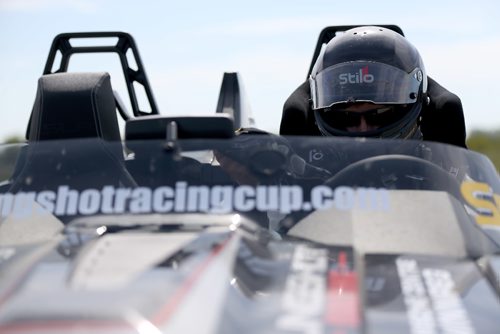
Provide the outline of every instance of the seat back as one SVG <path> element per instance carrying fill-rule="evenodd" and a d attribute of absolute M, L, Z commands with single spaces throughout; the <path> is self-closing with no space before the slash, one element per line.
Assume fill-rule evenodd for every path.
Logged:
<path fill-rule="evenodd" d="M 39 79 L 37 93 L 32 113 L 28 140 L 32 142 L 36 141 L 78 138 L 101 138 L 109 141 L 120 140 L 120 135 L 117 121 L 114 98 L 108 73 L 59 73 L 58 74 L 44 75 Z"/>
<path fill-rule="evenodd" d="M 65 185 L 73 189 L 100 188 L 104 185 L 134 185 L 135 183 L 125 168 L 114 99 L 108 73 L 61 73 L 42 76 L 39 81 L 35 104 L 32 112 L 28 144 L 23 155 L 23 160 L 18 163 L 10 192 L 29 191 L 38 191 L 55 188 L 61 185 Z"/>

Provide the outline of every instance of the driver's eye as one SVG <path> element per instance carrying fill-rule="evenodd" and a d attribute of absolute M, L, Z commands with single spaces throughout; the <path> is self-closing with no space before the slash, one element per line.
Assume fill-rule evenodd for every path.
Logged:
<path fill-rule="evenodd" d="M 364 118 L 367 124 L 380 127 L 392 124 L 401 119 L 405 114 L 404 109 L 391 106 L 386 106 L 361 112 L 351 111 L 343 109 L 327 109 L 323 111 L 323 119 L 331 126 L 337 128 L 344 129 L 348 127 L 354 127 L 360 125 L 362 116 Z"/>

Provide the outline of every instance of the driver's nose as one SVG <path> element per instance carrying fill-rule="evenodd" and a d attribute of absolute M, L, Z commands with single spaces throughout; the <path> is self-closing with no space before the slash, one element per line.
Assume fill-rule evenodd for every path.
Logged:
<path fill-rule="evenodd" d="M 370 125 L 366 120 L 364 116 L 361 116 L 360 118 L 360 122 L 358 125 L 350 127 L 347 127 L 347 130 L 351 132 L 364 132 L 374 130 L 378 128 L 377 126 Z"/>

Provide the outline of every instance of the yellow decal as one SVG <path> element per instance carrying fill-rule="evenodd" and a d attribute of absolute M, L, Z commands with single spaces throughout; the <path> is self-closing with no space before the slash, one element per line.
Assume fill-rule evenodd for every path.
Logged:
<path fill-rule="evenodd" d="M 477 213 L 476 222 L 481 225 L 494 225 L 500 227 L 500 195 L 494 194 L 491 188 L 488 184 L 479 182 L 468 181 L 461 183 L 461 191 L 462 195 L 467 202 Z"/>

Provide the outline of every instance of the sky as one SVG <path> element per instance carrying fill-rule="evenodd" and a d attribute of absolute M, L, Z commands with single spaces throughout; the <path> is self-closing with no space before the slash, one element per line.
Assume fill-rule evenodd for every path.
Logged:
<path fill-rule="evenodd" d="M 0 116 L 0 142 L 9 136 L 24 134 L 36 93 L 37 80 L 42 74 L 52 40 L 58 33 L 85 31 L 122 31 L 130 33 L 135 38 L 161 115 L 210 114 L 215 113 L 223 72 L 238 72 L 243 80 L 248 100 L 258 127 L 271 132 L 278 132 L 284 101 L 306 78 L 318 36 L 324 27 L 334 25 L 373 24 L 396 24 L 402 28 L 406 36 L 419 50 L 429 75 L 462 99 L 468 131 L 500 129 L 500 107 L 497 100 L 500 92 L 500 4 L 497 0 L 455 1 L 422 0 L 415 2 L 397 0 L 379 1 L 368 0 L 348 1 L 320 0 L 256 0 L 248 1 L 224 0 L 198 1 L 69 0 L 0 0 Z M 111 71 L 113 87 L 125 94 L 115 58 L 106 55 L 101 57 L 75 58 L 69 70 Z"/>

